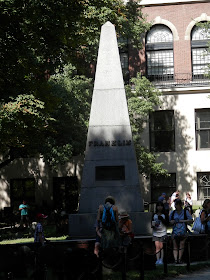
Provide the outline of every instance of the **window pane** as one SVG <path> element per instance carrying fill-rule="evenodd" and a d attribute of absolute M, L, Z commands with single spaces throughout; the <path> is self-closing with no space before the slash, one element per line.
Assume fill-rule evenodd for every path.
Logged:
<path fill-rule="evenodd" d="M 34 204 L 35 200 L 35 179 L 31 178 L 27 178 L 29 179 L 12 179 L 11 182 L 11 204 L 14 210 L 17 211 L 19 206 L 22 202 L 23 198 L 24 200 L 25 198 L 31 209 Z"/>
<path fill-rule="evenodd" d="M 23 197 L 23 189 L 22 180 L 12 180 L 11 183 L 11 194 L 13 199 L 16 200 L 22 201 Z"/>
<path fill-rule="evenodd" d="M 203 28 L 199 27 L 200 26 L 195 26 L 192 31 L 192 40 L 208 40 L 209 38 L 209 32 Z"/>
<path fill-rule="evenodd" d="M 202 199 L 203 200 L 207 198 L 210 198 L 210 173 L 208 172 L 204 173 L 204 172 L 200 173 L 197 173 L 197 178 L 198 194 L 198 199 Z"/>
<path fill-rule="evenodd" d="M 24 188 L 24 196 L 27 200 L 29 203 L 29 201 L 31 202 L 35 202 L 35 183 L 34 179 L 29 179 L 25 181 Z"/>
<path fill-rule="evenodd" d="M 197 110 L 196 111 L 196 118 L 197 116 L 196 127 L 197 129 L 208 128 L 210 128 L 210 109 L 209 111 Z"/>
<path fill-rule="evenodd" d="M 201 110 L 196 110 L 196 139 L 197 143 L 196 144 L 198 149 L 201 149 L 210 148 L 210 109 L 199 109 Z"/>
<path fill-rule="evenodd" d="M 159 79 L 158 76 L 172 75 L 174 74 L 174 70 L 173 47 L 173 35 L 170 29 L 164 25 L 154 25 L 148 33 L 148 34 L 146 38 L 146 45 L 148 48 L 146 49 L 147 63 L 147 74 L 150 80 L 155 80 Z M 169 80 L 170 79 L 174 77 L 168 76 Z"/>
<path fill-rule="evenodd" d="M 152 114 L 150 118 L 150 136 L 151 150 L 154 151 L 166 152 L 175 150 L 175 138 L 174 119 L 174 115 L 173 111 L 157 111 Z"/>
<path fill-rule="evenodd" d="M 128 53 L 120 53 L 121 66 L 123 70 L 128 70 Z"/>
<path fill-rule="evenodd" d="M 209 131 L 201 131 L 199 132 L 200 144 L 200 148 L 209 148 Z"/>
<path fill-rule="evenodd" d="M 208 65 L 210 62 L 210 54 L 208 53 L 206 48 L 194 48 L 196 49 L 192 49 L 192 53 L 193 67 L 193 73 L 194 75 L 199 74 L 207 74 L 209 70 Z"/>
<path fill-rule="evenodd" d="M 173 60 L 173 50 L 167 50 L 163 51 L 148 51 L 147 54 L 147 69 L 148 75 L 159 75 L 172 74 L 174 73 Z"/>
<path fill-rule="evenodd" d="M 154 135 L 155 142 L 154 145 L 154 151 L 166 152 L 170 151 L 174 151 L 174 136 L 173 132 L 167 132 L 164 131 L 160 132 L 156 132 Z"/>
<path fill-rule="evenodd" d="M 158 112 L 154 112 L 153 114 L 154 118 L 154 130 L 172 130 L 174 128 L 173 115 L 173 111 L 160 111 Z"/>
<path fill-rule="evenodd" d="M 163 25 L 156 25 L 152 27 L 147 36 L 147 43 L 149 43 L 172 42 L 173 40 L 173 36 L 171 30 L 167 27 Z"/>
<path fill-rule="evenodd" d="M 55 209 L 65 210 L 68 213 L 72 213 L 77 210 L 78 204 L 79 193 L 78 190 L 78 180 L 76 176 L 72 176 L 68 177 L 61 177 L 53 178 L 53 200 Z"/>
<path fill-rule="evenodd" d="M 170 197 L 172 193 L 176 190 L 176 175 L 175 173 L 171 173 L 169 177 L 160 176 L 156 177 L 155 176 L 151 176 L 151 200 L 153 201 L 157 201 L 158 197 L 160 196 L 162 192 L 166 192 L 166 196 Z"/>
<path fill-rule="evenodd" d="M 195 26 L 192 31 L 192 57 L 193 77 L 195 79 L 202 79 L 207 78 L 206 74 L 208 74 L 209 70 L 208 65 L 210 62 L 210 55 L 207 48 L 207 43 L 209 39 L 209 34 L 210 36 L 209 30 L 207 30 L 201 27 L 197 26 Z"/>

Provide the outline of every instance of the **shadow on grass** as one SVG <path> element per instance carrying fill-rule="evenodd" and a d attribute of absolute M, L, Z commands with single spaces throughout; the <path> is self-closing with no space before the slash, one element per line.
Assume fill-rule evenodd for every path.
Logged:
<path fill-rule="evenodd" d="M 190 274 L 196 271 L 202 270 L 210 267 L 210 262 L 202 262 L 202 263 L 190 266 L 190 270 L 188 271 L 186 267 L 187 266 L 168 266 L 168 275 L 164 274 L 163 267 L 157 267 L 156 269 L 149 271 L 145 271 L 144 280 L 158 280 L 167 279 L 171 278 L 172 279 L 177 276 L 183 274 L 183 275 Z M 118 272 L 104 271 L 104 275 L 106 280 L 121 280 L 122 278 L 121 272 Z M 139 271 L 128 271 L 126 275 L 126 279 L 129 280 L 138 280 L 140 279 L 140 275 Z"/>

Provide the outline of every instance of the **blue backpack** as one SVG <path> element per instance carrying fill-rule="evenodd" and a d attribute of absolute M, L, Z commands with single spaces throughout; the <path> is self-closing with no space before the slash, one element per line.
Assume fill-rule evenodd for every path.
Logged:
<path fill-rule="evenodd" d="M 113 209 L 113 205 L 109 204 L 111 203 L 106 203 L 104 206 L 104 208 L 102 216 L 102 227 L 107 230 L 111 230 L 115 229 L 116 221 Z"/>

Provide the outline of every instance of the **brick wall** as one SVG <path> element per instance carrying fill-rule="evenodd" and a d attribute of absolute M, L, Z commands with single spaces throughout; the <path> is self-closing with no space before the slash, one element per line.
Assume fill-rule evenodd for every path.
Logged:
<path fill-rule="evenodd" d="M 190 40 L 185 40 L 186 31 L 189 24 L 195 19 L 199 17 L 204 13 L 210 16 L 210 3 L 192 3 L 188 4 L 184 4 L 160 5 L 156 6 L 144 7 L 143 9 L 143 13 L 148 15 L 148 21 L 154 21 L 156 17 L 160 17 L 161 19 L 166 20 L 174 25 L 178 33 L 178 40 L 174 40 L 174 63 L 175 73 L 191 73 L 191 53 Z M 130 68 L 131 76 L 135 74 L 140 71 L 144 72 L 145 68 L 145 56 L 144 49 L 138 52 L 131 49 L 129 50 L 130 60 Z"/>

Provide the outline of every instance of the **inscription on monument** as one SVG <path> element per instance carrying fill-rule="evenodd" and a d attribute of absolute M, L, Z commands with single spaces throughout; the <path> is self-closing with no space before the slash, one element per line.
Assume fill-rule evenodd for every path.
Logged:
<path fill-rule="evenodd" d="M 95 141 L 89 141 L 88 143 L 89 147 L 101 147 L 118 146 L 130 146 L 131 144 L 131 140 L 109 140 L 101 141 L 103 140 L 99 140 Z"/>
<path fill-rule="evenodd" d="M 121 180 L 125 180 L 125 166 L 96 166 L 95 169 L 95 180 L 98 181 L 104 181 Z"/>

